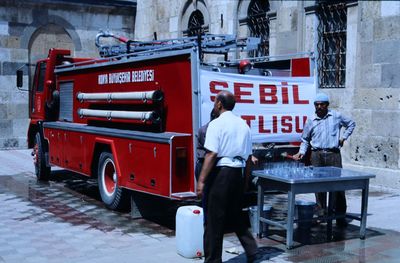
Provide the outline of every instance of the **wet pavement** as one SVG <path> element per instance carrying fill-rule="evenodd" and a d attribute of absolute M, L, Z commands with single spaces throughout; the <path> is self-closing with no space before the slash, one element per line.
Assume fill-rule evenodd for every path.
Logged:
<path fill-rule="evenodd" d="M 175 233 L 169 223 L 158 220 L 133 219 L 128 212 L 116 212 L 106 209 L 99 199 L 96 181 L 84 180 L 81 176 L 62 170 L 55 170 L 49 183 L 36 182 L 29 150 L 0 151 L 0 262 L 179 262 L 202 262 L 202 259 L 186 259 L 176 254 Z M 359 239 L 359 221 L 352 221 L 347 228 L 333 227 L 333 241 L 326 241 L 326 224 L 314 224 L 310 230 L 295 232 L 295 249 L 285 250 L 285 232 L 270 226 L 267 238 L 257 239 L 265 262 L 399 262 L 400 254 L 400 224 L 396 222 L 400 216 L 400 191 L 371 187 L 370 192 L 366 239 Z M 225 235 L 223 258 L 225 262 L 235 263 L 246 262 L 243 250 L 234 234 Z M 278 218 L 285 217 L 286 195 L 273 194 L 267 197 L 274 209 L 273 216 Z M 359 213 L 360 193 L 356 191 L 349 191 L 347 195 L 349 211 L 355 214 Z M 302 195 L 298 198 L 305 200 L 314 200 L 313 195 Z"/>

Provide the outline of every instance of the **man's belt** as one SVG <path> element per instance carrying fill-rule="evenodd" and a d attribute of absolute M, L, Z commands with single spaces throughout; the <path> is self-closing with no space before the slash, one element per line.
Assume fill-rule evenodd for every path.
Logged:
<path fill-rule="evenodd" d="M 230 165 L 225 165 L 219 164 L 219 161 L 224 158 L 229 160 L 230 162 L 235 163 L 236 161 L 240 161 L 242 165 L 240 166 L 245 167 L 246 165 L 246 160 L 240 156 L 230 157 L 225 156 L 223 157 L 218 157 L 216 162 L 217 164 L 217 166 L 229 166 L 230 168 Z"/>
<path fill-rule="evenodd" d="M 318 148 L 314 149 L 312 149 L 312 151 L 317 152 L 321 152 L 336 153 L 340 153 L 340 149 L 338 148 L 326 148 L 324 149 Z"/>

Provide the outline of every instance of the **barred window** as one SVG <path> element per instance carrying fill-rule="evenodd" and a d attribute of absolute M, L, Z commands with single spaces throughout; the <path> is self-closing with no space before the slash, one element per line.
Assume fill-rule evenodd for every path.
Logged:
<path fill-rule="evenodd" d="M 347 9 L 345 1 L 318 1 L 317 11 L 316 13 L 319 20 L 319 24 L 317 28 L 318 34 L 318 41 L 317 45 L 318 55 L 317 61 L 318 65 L 318 78 L 320 88 L 345 88 L 346 56 L 346 41 L 347 19 Z"/>
<path fill-rule="evenodd" d="M 200 34 L 201 35 L 207 32 L 208 32 L 208 26 L 204 26 L 205 23 L 203 14 L 198 10 L 197 10 L 193 12 L 192 13 L 189 18 L 188 25 L 188 29 L 183 32 L 185 36 L 196 36 Z"/>
<path fill-rule="evenodd" d="M 248 8 L 247 15 L 247 19 L 246 17 L 248 27 L 250 31 L 250 37 L 259 37 L 261 40 L 258 50 L 253 51 L 249 52 L 249 56 L 252 57 L 265 56 L 269 55 L 269 18 L 267 17 L 267 13 L 270 9 L 269 1 L 261 0 L 252 0 Z"/>

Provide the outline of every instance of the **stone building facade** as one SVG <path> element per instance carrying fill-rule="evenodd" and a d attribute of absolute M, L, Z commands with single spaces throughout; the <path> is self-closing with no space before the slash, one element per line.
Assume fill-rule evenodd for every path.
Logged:
<path fill-rule="evenodd" d="M 23 148 L 27 145 L 26 138 L 28 123 L 28 92 L 16 90 L 16 69 L 27 63 L 34 63 L 39 59 L 46 58 L 50 48 L 57 48 L 70 49 L 73 56 L 90 57 L 99 57 L 95 43 L 95 37 L 99 30 L 106 30 L 132 38 L 134 34 L 136 7 L 136 1 L 120 0 L 112 1 L 94 0 L 2 0 L 0 7 L 0 123 L 0 149 L 13 148 Z M 24 80 L 24 89 L 28 89 L 28 76 Z"/>
<path fill-rule="evenodd" d="M 339 4 L 329 5 L 329 1 L 277 1 L 255 0 L 183 0 L 175 1 L 150 0 L 138 1 L 135 34 L 136 40 L 152 40 L 156 35 L 159 39 L 185 36 L 190 29 L 200 25 L 202 31 L 212 33 L 234 34 L 244 36 L 261 34 L 266 40 L 267 54 L 272 56 L 304 52 L 312 52 L 315 58 L 316 66 L 315 74 L 318 78 L 318 89 L 329 94 L 331 98 L 331 107 L 351 116 L 358 124 L 355 131 L 343 149 L 343 159 L 345 167 L 373 172 L 378 176 L 373 183 L 400 189 L 400 73 L 400 3 L 396 1 L 343 1 Z M 330 70 L 335 71 L 335 75 L 330 76 Z M 330 57 L 331 53 L 332 47 L 334 55 Z"/>

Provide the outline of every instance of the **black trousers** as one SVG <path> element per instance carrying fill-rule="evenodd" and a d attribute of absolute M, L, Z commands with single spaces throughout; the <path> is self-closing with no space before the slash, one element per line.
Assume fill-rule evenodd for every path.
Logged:
<path fill-rule="evenodd" d="M 205 262 L 222 262 L 223 237 L 226 228 L 231 229 L 235 232 L 246 253 L 247 257 L 254 256 L 257 252 L 257 244 L 254 238 L 246 226 L 242 213 L 242 209 L 244 185 L 244 179 L 242 175 L 242 168 L 218 167 L 213 170 L 214 176 L 211 177 L 212 179 L 206 182 L 207 207 L 206 212 L 207 221 L 205 222 L 204 239 Z"/>
<path fill-rule="evenodd" d="M 316 167 L 327 166 L 332 166 L 342 168 L 342 161 L 340 152 L 313 151 L 311 154 L 311 164 Z M 336 214 L 343 215 L 346 213 L 347 207 L 346 199 L 344 191 L 339 191 L 334 193 L 335 197 L 335 203 L 333 204 L 334 208 Z M 316 197 L 317 205 L 322 209 L 326 210 L 327 206 L 327 192 L 321 193 L 316 193 Z"/>

